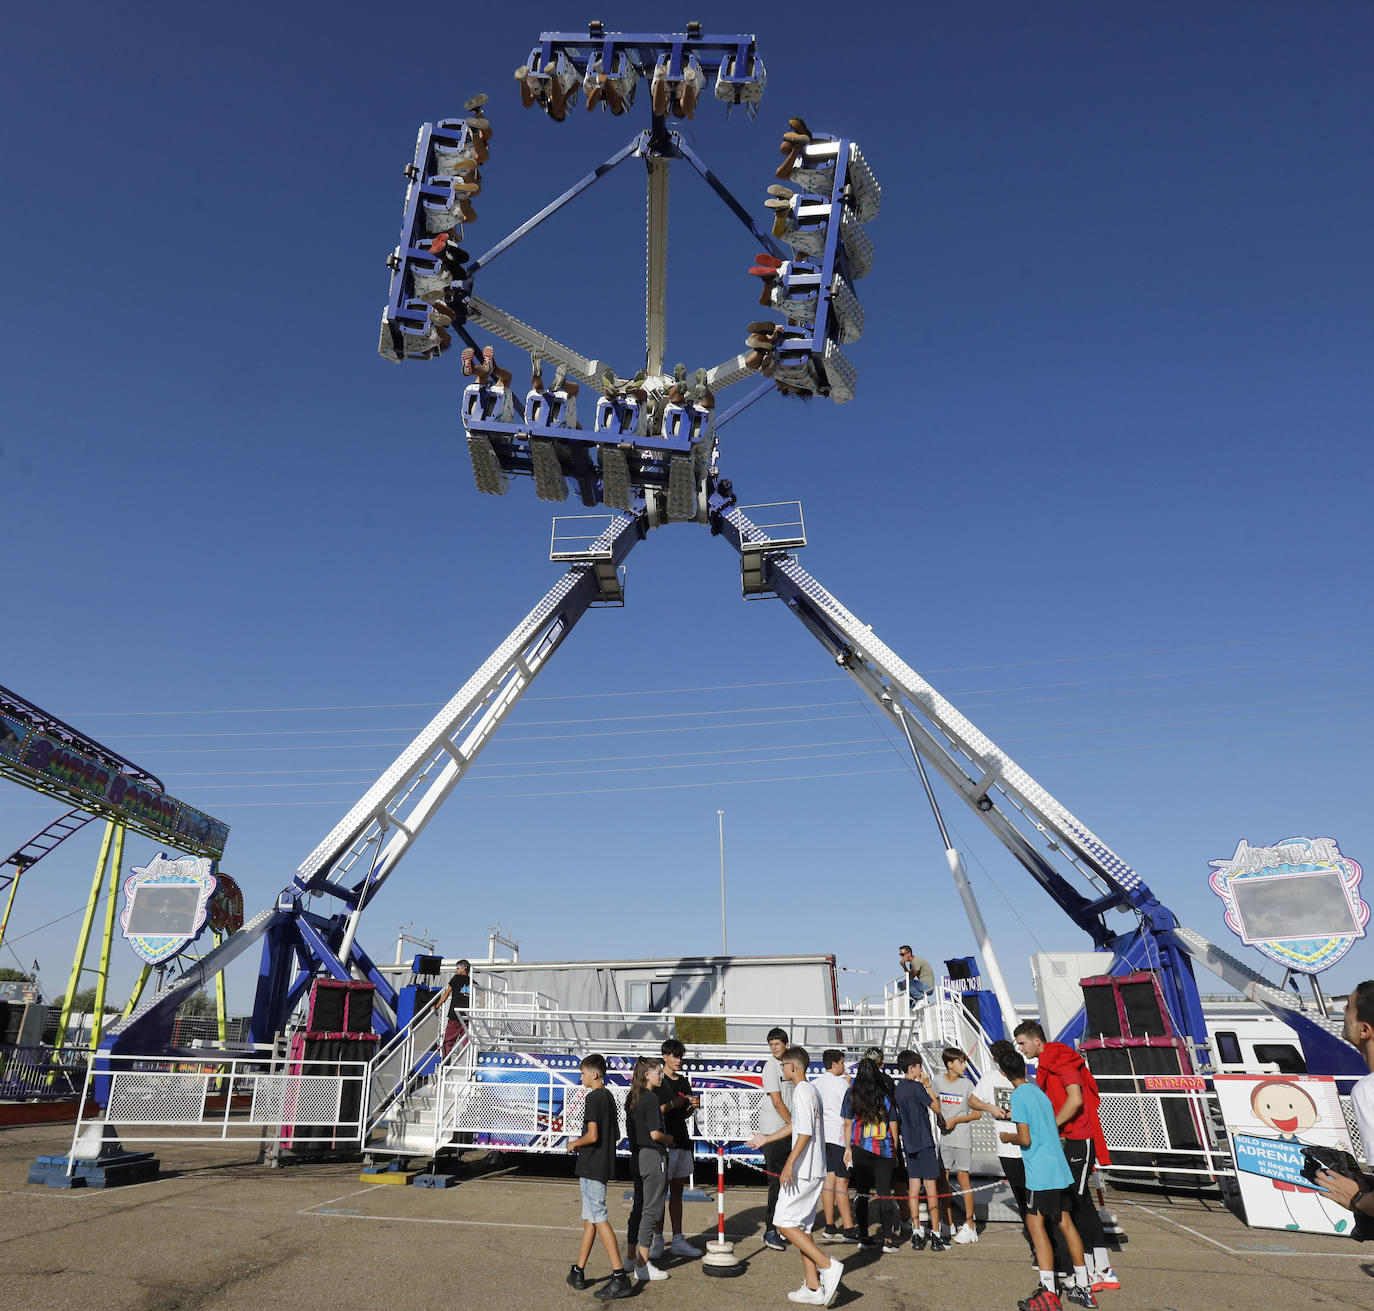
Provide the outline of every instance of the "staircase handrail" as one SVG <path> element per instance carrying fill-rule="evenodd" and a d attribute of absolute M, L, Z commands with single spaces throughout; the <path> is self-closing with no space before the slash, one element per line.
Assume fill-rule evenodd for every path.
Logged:
<path fill-rule="evenodd" d="M 408 1023 L 383 1045 L 369 1063 L 368 1074 L 368 1086 L 375 1089 L 376 1080 L 386 1079 L 385 1069 L 399 1053 L 402 1058 L 400 1064 L 401 1074 L 389 1087 L 375 1090 L 370 1105 L 366 1133 L 370 1133 L 396 1101 L 407 1093 L 416 1076 L 416 1065 L 440 1045 L 442 1032 L 417 1056 L 415 1049 L 415 1038 L 418 1027 L 433 1017 L 444 995 L 443 991 L 439 991 L 416 1011 Z"/>

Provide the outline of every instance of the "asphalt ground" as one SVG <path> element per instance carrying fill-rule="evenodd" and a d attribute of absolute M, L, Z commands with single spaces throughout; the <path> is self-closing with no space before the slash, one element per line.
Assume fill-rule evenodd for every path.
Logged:
<path fill-rule="evenodd" d="M 269 1167 L 257 1164 L 253 1144 L 158 1145 L 162 1176 L 146 1183 L 98 1190 L 56 1190 L 24 1182 L 34 1157 L 68 1150 L 71 1129 L 44 1126 L 0 1130 L 0 1307 L 7 1311 L 351 1311 L 355 1308 L 569 1309 L 591 1305 L 591 1291 L 575 1292 L 563 1283 L 581 1234 L 578 1191 L 568 1160 L 468 1154 L 461 1183 L 444 1190 L 361 1183 L 359 1162 Z M 1296 1311 L 1318 1307 L 1374 1307 L 1374 1252 L 1352 1241 L 1248 1228 L 1219 1202 L 1133 1190 L 1113 1192 L 1107 1199 L 1128 1235 L 1115 1261 L 1124 1289 L 1098 1295 L 1111 1311 Z M 1035 1284 L 1018 1226 L 993 1224 L 977 1243 L 941 1254 L 826 1248 L 846 1262 L 836 1307 L 1007 1310 Z M 748 1270 L 734 1280 L 707 1278 L 696 1261 L 669 1260 L 670 1281 L 641 1287 L 635 1297 L 669 1303 L 677 1311 L 782 1307 L 802 1276 L 797 1254 L 772 1252 L 761 1244 L 765 1195 L 756 1175 L 741 1170 L 727 1179 L 726 1228 Z M 685 1228 L 700 1240 L 715 1234 L 715 1193 L 708 1200 L 686 1203 Z M 611 1188 L 611 1222 L 622 1232 L 629 1210 L 623 1187 Z M 588 1265 L 588 1276 L 600 1284 L 609 1270 L 599 1246 Z"/>

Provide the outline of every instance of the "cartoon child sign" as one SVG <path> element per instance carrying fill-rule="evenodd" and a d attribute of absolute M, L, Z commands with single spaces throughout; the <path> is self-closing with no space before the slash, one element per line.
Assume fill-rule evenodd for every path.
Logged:
<path fill-rule="evenodd" d="M 1218 1075 L 1216 1082 L 1249 1225 L 1328 1234 L 1344 1233 L 1350 1225 L 1350 1213 L 1313 1187 L 1303 1175 L 1304 1145 L 1321 1145 L 1350 1151 L 1348 1133 L 1334 1080 L 1324 1077 L 1291 1075 L 1279 1076 Z"/>

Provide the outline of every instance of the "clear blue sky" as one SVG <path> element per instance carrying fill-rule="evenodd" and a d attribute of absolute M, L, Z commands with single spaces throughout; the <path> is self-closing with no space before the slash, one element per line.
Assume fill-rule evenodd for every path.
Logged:
<path fill-rule="evenodd" d="M 684 134 L 758 214 L 787 115 L 858 138 L 884 185 L 854 403 L 793 406 L 771 397 L 722 434 L 723 464 L 746 503 L 801 498 L 810 534 L 805 565 L 1139 870 L 1184 921 L 1231 945 L 1206 874 L 1238 841 L 1332 834 L 1356 860 L 1374 861 L 1371 785 L 1371 201 L 1371 9 L 1366 3 L 1249 3 L 981 5 L 835 10 L 833 6 L 653 8 L 660 25 L 756 30 L 770 80 L 758 123 L 708 102 Z M 467 7 L 410 15 L 369 5 L 110 6 L 15 11 L 4 52 L 5 419 L 0 454 L 9 640 L 0 680 L 161 775 L 171 791 L 233 824 L 225 865 L 261 909 L 350 804 L 558 575 L 546 557 L 549 511 L 525 481 L 500 500 L 474 491 L 458 418 L 458 360 L 387 366 L 374 348 L 415 129 L 486 89 L 495 133 L 469 249 L 483 250 L 648 121 L 522 111 L 511 76 L 542 28 L 580 25 L 576 6 Z M 926 806 L 900 754 L 827 657 L 776 602 L 741 603 L 735 556 L 700 527 L 659 531 L 630 557 L 627 608 L 590 614 L 368 912 L 362 938 L 385 958 L 399 923 L 432 930 L 444 951 L 479 954 L 498 919 L 534 958 L 699 953 L 719 948 L 716 808 L 726 813 L 731 949 L 837 952 L 852 996 L 892 973 L 899 941 L 936 960 L 972 948 Z M 479 293 L 626 373 L 642 364 L 643 177 L 631 162 L 478 280 Z M 669 356 L 695 368 L 734 353 L 755 310 L 751 238 L 683 167 L 673 175 Z M 1030 997 L 1028 952 L 1087 945 L 966 811 L 949 809 L 1017 995 Z M 78 921 L 88 882 L 99 838 L 83 834 L 23 884 L 11 928 L 16 953 L 62 990 Z M 57 812 L 55 805 L 0 783 L 0 842 L 16 846 Z M 1327 978 L 1337 991 L 1374 971 L 1367 941 Z M 642 4 L 598 7 L 611 29 L 644 23 Z M 115 990 L 127 989 L 136 961 L 117 944 Z M 231 976 L 234 1003 L 246 1005 L 251 962 Z"/>

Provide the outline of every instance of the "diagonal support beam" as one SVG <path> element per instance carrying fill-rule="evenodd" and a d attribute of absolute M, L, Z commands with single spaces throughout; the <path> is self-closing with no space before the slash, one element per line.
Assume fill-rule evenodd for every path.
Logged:
<path fill-rule="evenodd" d="M 474 273 L 492 263 L 503 253 L 605 176 L 626 159 L 641 152 L 647 136 L 641 132 L 622 148 L 487 251 L 481 255 L 468 266 L 470 273 Z"/>
<path fill-rule="evenodd" d="M 789 249 L 760 227 L 741 203 L 695 152 L 683 142 L 678 134 L 674 134 L 673 143 L 679 153 L 703 179 L 753 235 L 765 250 L 781 259 L 787 259 L 790 255 Z"/>
<path fill-rule="evenodd" d="M 595 569 L 591 563 L 575 564 L 506 638 L 299 867 L 295 881 L 281 896 L 288 905 L 329 882 L 341 883 L 359 858 L 384 839 L 383 818 L 390 836 L 374 866 L 369 895 L 374 895 L 507 715 L 581 616 L 601 596 Z M 647 531 L 646 519 L 636 514 L 616 515 L 598 543 L 618 565 Z"/>

